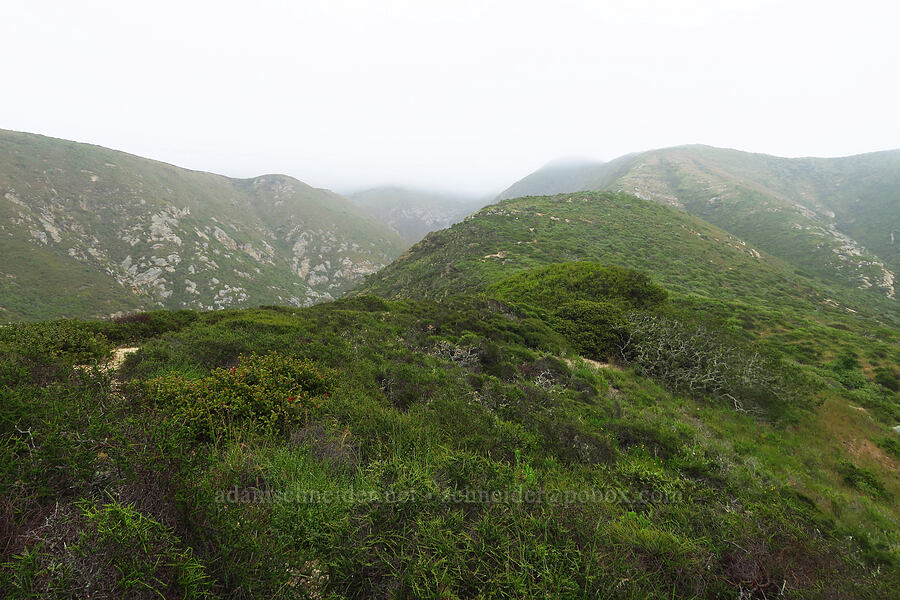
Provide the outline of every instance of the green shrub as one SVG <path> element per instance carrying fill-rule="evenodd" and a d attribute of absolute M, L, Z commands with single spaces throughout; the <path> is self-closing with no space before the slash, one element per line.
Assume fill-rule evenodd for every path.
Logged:
<path fill-rule="evenodd" d="M 288 425 L 308 420 L 333 388 L 332 374 L 309 361 L 273 353 L 262 356 L 241 357 L 240 364 L 229 369 L 215 369 L 210 376 L 197 379 L 188 379 L 178 373 L 135 383 L 145 399 L 160 408 L 175 425 L 184 428 L 193 437 L 200 440 L 214 440 L 228 432 L 231 427 L 240 423 L 259 428 L 267 432 L 282 430 Z"/>
<path fill-rule="evenodd" d="M 133 506 L 112 502 L 101 505 L 83 503 L 80 509 L 86 524 L 75 547 L 75 552 L 94 561 L 101 573 L 115 580 L 115 588 L 123 593 L 131 590 L 175 593 L 184 598 L 210 598 L 208 577 L 203 566 L 193 555 L 190 549 L 181 550 L 179 540 L 161 524 L 137 511 Z"/>
<path fill-rule="evenodd" d="M 118 344 L 134 343 L 161 335 L 168 332 L 178 331 L 198 320 L 199 313 L 188 310 L 178 311 L 158 311 L 129 314 L 113 318 L 107 321 L 95 321 L 87 322 L 86 326 Z"/>
<path fill-rule="evenodd" d="M 211 581 L 204 566 L 195 556 L 168 528 L 129 505 L 114 501 L 102 504 L 84 500 L 73 506 L 58 506 L 47 520 L 48 527 L 41 531 L 41 540 L 25 548 L 4 565 L 0 583 L 10 599 L 42 598 L 127 598 L 136 600 L 169 597 L 189 599 L 212 598 Z"/>
<path fill-rule="evenodd" d="M 567 339 L 578 353 L 591 358 L 607 358 L 614 354 L 621 342 L 623 332 L 625 310 L 644 309 L 659 306 L 668 297 L 665 289 L 652 283 L 646 274 L 636 270 L 587 262 L 575 262 L 551 265 L 517 274 L 490 287 L 487 293 L 502 300 L 544 316 L 548 324 Z"/>
<path fill-rule="evenodd" d="M 387 399 L 400 411 L 405 411 L 415 404 L 428 401 L 436 396 L 441 390 L 446 388 L 449 382 L 445 374 L 440 371 L 428 369 L 420 365 L 405 363 L 390 364 L 380 372 L 377 378 L 377 383 Z"/>
<path fill-rule="evenodd" d="M 898 460 L 900 460 L 900 441 L 895 437 L 887 437 L 881 439 L 876 442 L 876 445 L 883 450 L 889 455 Z"/>
<path fill-rule="evenodd" d="M 588 262 L 572 262 L 551 265 L 516 274 L 489 287 L 487 293 L 502 300 L 516 304 L 523 304 L 552 310 L 564 304 L 581 300 L 592 301 L 612 301 L 626 309 L 655 307 L 663 303 L 668 295 L 665 289 L 651 282 L 647 274 L 637 270 Z"/>
<path fill-rule="evenodd" d="M 851 487 L 861 492 L 877 498 L 885 499 L 889 499 L 890 495 L 883 485 L 878 479 L 875 474 L 867 469 L 858 466 L 848 461 L 842 461 L 839 467 L 839 471 L 843 477 L 845 482 Z"/>
<path fill-rule="evenodd" d="M 894 392 L 900 391 L 900 372 L 896 369 L 884 367 L 880 367 L 875 370 L 874 377 L 874 381 L 880 385 Z"/>
<path fill-rule="evenodd" d="M 46 322 L 10 325 L 0 328 L 0 352 L 16 355 L 27 360 L 43 359 L 56 360 L 72 364 L 84 364 L 100 361 L 108 356 L 112 348 L 108 340 L 101 334 L 92 331 L 83 323 L 72 320 L 59 320 Z"/>
<path fill-rule="evenodd" d="M 361 295 L 351 298 L 338 300 L 335 304 L 336 308 L 352 310 L 357 310 L 367 312 L 382 312 L 390 310 L 390 306 L 387 301 L 377 296 L 369 295 Z"/>
<path fill-rule="evenodd" d="M 615 354 L 621 343 L 625 322 L 623 312 L 621 308 L 609 302 L 599 302 L 587 300 L 579 300 L 561 305 L 553 314 L 551 322 L 555 328 L 569 340 L 581 355 L 591 358 L 604 358 Z"/>

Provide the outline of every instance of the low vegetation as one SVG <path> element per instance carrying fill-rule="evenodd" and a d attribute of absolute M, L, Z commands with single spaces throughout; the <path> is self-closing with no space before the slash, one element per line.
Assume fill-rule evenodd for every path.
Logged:
<path fill-rule="evenodd" d="M 769 381 L 741 362 L 730 388 L 693 386 L 659 372 L 635 339 L 660 341 L 642 328 L 636 315 L 689 337 L 693 326 L 682 301 L 639 272 L 585 263 L 524 272 L 480 294 L 433 301 L 363 296 L 302 309 L 273 307 L 205 313 L 155 313 L 111 321 L 51 322 L 0 329 L 0 554 L 2 590 L 11 598 L 127 597 L 332 598 L 499 598 L 844 597 L 891 598 L 899 583 L 896 461 L 892 432 L 874 420 L 836 419 L 834 427 L 864 427 L 886 454 L 847 453 L 838 439 L 821 438 L 821 420 L 844 393 L 885 388 L 867 376 L 868 357 L 806 366 L 793 362 L 811 380 L 790 392 L 790 411 L 768 396 Z M 748 360 L 770 346 L 738 334 L 709 340 L 710 358 L 684 354 L 681 362 L 702 372 L 708 360 Z M 140 346 L 114 374 L 103 367 L 114 346 Z M 741 400 L 744 412 L 723 399 L 725 392 Z M 613 359 L 609 367 L 581 357 Z"/>

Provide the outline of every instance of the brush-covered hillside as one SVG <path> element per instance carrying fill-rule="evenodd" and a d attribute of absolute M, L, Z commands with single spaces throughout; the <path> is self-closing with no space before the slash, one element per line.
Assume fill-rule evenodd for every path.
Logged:
<path fill-rule="evenodd" d="M 459 221 L 479 208 L 489 203 L 487 198 L 483 199 L 391 186 L 370 189 L 347 195 L 348 198 L 372 216 L 388 225 L 411 244 L 421 240 L 427 233 L 445 228 Z"/>
<path fill-rule="evenodd" d="M 845 352 L 868 353 L 864 368 L 870 378 L 895 373 L 897 354 L 888 350 L 900 341 L 900 317 L 893 299 L 829 283 L 801 273 L 798 269 L 697 218 L 675 208 L 625 194 L 606 192 L 580 192 L 553 196 L 528 197 L 502 201 L 488 207 L 447 230 L 432 233 L 383 270 L 367 278 L 354 293 L 373 293 L 389 299 L 418 298 L 441 300 L 459 295 L 488 293 L 502 281 L 532 269 L 575 261 L 590 261 L 644 270 L 671 292 L 670 305 L 692 318 L 713 319 L 713 328 L 723 328 L 748 340 L 768 345 L 776 352 L 817 370 Z M 874 397 L 857 400 L 878 412 L 886 425 L 900 419 L 893 397 L 885 401 Z"/>
<path fill-rule="evenodd" d="M 503 202 L 425 240 L 365 285 L 386 298 L 366 294 L 314 306 L 146 313 L 102 321 L 53 321 L 0 328 L 0 528 L 0 586 L 10 597 L 421 598 L 893 598 L 900 581 L 900 436 L 891 428 L 900 422 L 898 328 L 878 307 L 855 304 L 859 290 L 838 296 L 783 262 L 681 211 L 623 194 L 581 193 Z"/>
<path fill-rule="evenodd" d="M 897 275 L 900 265 L 900 151 L 879 152 L 842 158 L 804 158 L 790 159 L 705 146 L 686 146 L 632 154 L 607 163 L 551 164 L 517 182 L 501 194 L 500 198 L 589 190 L 622 191 L 677 208 L 681 208 L 814 275 L 846 286 L 867 289 L 893 297 L 897 290 Z"/>
<path fill-rule="evenodd" d="M 23 133 L 0 132 L 0 322 L 67 316 L 99 316 L 146 307 L 211 309 L 267 303 L 304 305 L 336 297 L 398 255 L 408 245 L 396 233 L 343 198 L 281 174 L 241 180 L 189 170 L 100 147 Z"/>
<path fill-rule="evenodd" d="M 359 297 L 310 307 L 149 313 L 111 321 L 57 321 L 0 328 L 0 540 L 0 587 L 9 598 L 129 597 L 252 598 L 891 598 L 900 584 L 896 471 L 900 454 L 897 436 L 860 406 L 847 404 L 848 393 L 896 401 L 896 378 L 875 384 L 864 371 L 875 357 L 897 360 L 896 346 L 880 342 L 849 348 L 817 370 L 803 369 L 770 348 L 684 316 L 668 291 L 644 273 L 584 261 L 535 269 L 498 281 L 486 294 L 436 302 Z"/>
<path fill-rule="evenodd" d="M 673 208 L 623 193 L 586 192 L 505 200 L 485 208 L 451 228 L 430 234 L 383 270 L 367 278 L 358 290 L 390 297 L 440 298 L 465 292 L 481 290 L 498 279 L 524 269 L 567 261 L 590 260 L 647 270 L 668 287 L 687 295 L 724 300 L 779 310 L 792 305 L 805 311 L 828 312 L 838 316 L 861 313 L 895 322 L 898 317 L 895 300 L 873 296 L 807 276 L 797 268 L 700 219 Z"/>

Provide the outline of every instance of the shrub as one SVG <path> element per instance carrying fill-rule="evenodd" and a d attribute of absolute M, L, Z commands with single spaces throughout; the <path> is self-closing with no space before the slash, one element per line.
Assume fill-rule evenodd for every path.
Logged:
<path fill-rule="evenodd" d="M 572 262 L 551 265 L 517 274 L 491 286 L 488 291 L 491 295 L 515 304 L 524 304 L 551 310 L 567 303 L 583 300 L 590 301 L 612 301 L 624 308 L 650 308 L 662 304 L 667 298 L 667 290 L 651 282 L 647 274 L 637 270 L 588 262 Z"/>
<path fill-rule="evenodd" d="M 874 377 L 874 381 L 878 384 L 894 392 L 900 391 L 900 373 L 895 369 L 884 367 L 880 367 L 875 370 Z"/>
<path fill-rule="evenodd" d="M 448 381 L 444 373 L 436 370 L 431 370 L 419 365 L 400 362 L 388 365 L 377 376 L 377 382 L 381 391 L 394 407 L 401 411 L 408 411 L 413 405 L 433 399 L 439 392 L 447 387 Z"/>
<path fill-rule="evenodd" d="M 234 425 L 241 424 L 259 428 L 267 432 L 282 430 L 288 425 L 308 420 L 310 412 L 314 412 L 333 387 L 331 374 L 309 361 L 274 353 L 261 356 L 241 357 L 238 365 L 229 369 L 215 369 L 210 376 L 197 379 L 188 379 L 178 374 L 157 377 L 137 384 L 144 398 L 160 408 L 175 425 L 184 428 L 193 437 L 200 440 L 215 440 Z"/>
<path fill-rule="evenodd" d="M 543 437 L 543 447 L 553 456 L 565 464 L 609 464 L 614 463 L 618 452 L 614 444 L 607 436 L 586 430 L 582 425 L 568 418 L 551 416 L 546 418 L 542 418 L 537 424 L 538 431 Z"/>
<path fill-rule="evenodd" d="M 891 496 L 878 479 L 875 474 L 867 469 L 858 466 L 848 461 L 843 461 L 839 467 L 839 471 L 843 477 L 845 482 L 851 487 L 861 492 L 877 498 L 885 499 L 889 499 Z"/>
<path fill-rule="evenodd" d="M 834 368 L 833 371 L 832 376 L 847 389 L 854 390 L 860 389 L 866 387 L 869 382 L 862 372 L 853 368 Z"/>
<path fill-rule="evenodd" d="M 335 306 L 343 309 L 356 310 L 367 312 L 383 312 L 391 310 L 388 302 L 376 296 L 370 295 L 362 295 L 351 298 L 341 299 L 337 301 Z"/>
<path fill-rule="evenodd" d="M 178 311 L 157 311 L 142 313 L 135 313 L 116 317 L 108 321 L 97 321 L 85 323 L 87 326 L 103 335 L 116 343 L 132 343 L 158 336 L 168 332 L 178 331 L 195 322 L 199 317 L 198 313 L 188 310 Z"/>
<path fill-rule="evenodd" d="M 894 458 L 900 460 L 900 440 L 890 437 L 880 439 L 876 443 L 876 445 Z"/>
<path fill-rule="evenodd" d="M 2 566 L 5 571 L 0 583 L 11 598 L 126 598 L 138 600 L 166 597 L 191 599 L 212 598 L 210 579 L 204 566 L 195 556 L 168 528 L 138 511 L 131 505 L 113 501 L 103 505 L 81 500 L 76 507 L 59 505 L 37 532 L 40 541 L 26 548 Z"/>
<path fill-rule="evenodd" d="M 607 358 L 615 352 L 621 341 L 625 310 L 657 307 L 664 302 L 667 296 L 666 290 L 652 283 L 646 274 L 635 270 L 589 262 L 575 262 L 552 265 L 520 273 L 493 285 L 487 292 L 506 302 L 526 308 L 543 315 L 550 326 L 565 337 L 580 354 L 593 358 Z"/>
<path fill-rule="evenodd" d="M 149 597 L 164 590 L 186 598 L 202 598 L 211 597 L 208 591 L 208 577 L 203 566 L 193 555 L 190 549 L 182 550 L 178 548 L 179 540 L 159 523 L 135 510 L 132 506 L 112 502 L 99 506 L 86 503 L 81 506 L 82 515 L 87 522 L 75 549 L 78 554 L 92 559 L 106 576 L 116 581 L 115 588 L 121 591 L 143 592 Z"/>
<path fill-rule="evenodd" d="M 573 345 L 579 354 L 591 358 L 603 358 L 614 354 L 621 343 L 625 323 L 622 309 L 609 302 L 600 302 L 585 300 L 579 300 L 561 305 L 553 314 L 551 322 L 556 330 L 565 336 Z"/>
<path fill-rule="evenodd" d="M 0 329 L 0 351 L 16 355 L 27 360 L 45 359 L 62 361 L 71 364 L 96 362 L 108 356 L 112 348 L 108 340 L 102 335 L 91 331 L 83 324 L 73 320 L 59 320 L 46 322 L 10 325 Z"/>
<path fill-rule="evenodd" d="M 805 396 L 804 379 L 797 373 L 792 373 L 785 363 L 751 348 L 741 346 L 721 337 L 705 326 L 688 327 L 679 321 L 662 316 L 639 312 L 628 314 L 628 331 L 620 350 L 621 357 L 641 371 L 675 392 L 724 399 L 737 410 L 746 411 L 760 408 L 783 409 L 790 398 L 795 401 Z"/>

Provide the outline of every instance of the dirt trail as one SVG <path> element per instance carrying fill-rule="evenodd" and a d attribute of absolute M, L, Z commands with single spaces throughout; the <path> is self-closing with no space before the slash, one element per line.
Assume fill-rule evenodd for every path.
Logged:
<path fill-rule="evenodd" d="M 117 371 L 121 366 L 128 355 L 138 351 L 140 347 L 121 347 L 115 349 L 113 358 L 103 365 L 101 368 L 106 371 Z"/>
<path fill-rule="evenodd" d="M 601 362 L 587 358 L 583 357 L 578 358 L 596 369 L 604 368 L 605 369 L 609 369 L 617 371 L 622 371 L 621 367 L 608 363 Z M 570 367 L 574 366 L 578 363 L 575 360 L 566 358 L 565 361 Z"/>
<path fill-rule="evenodd" d="M 113 392 L 118 389 L 119 382 L 116 376 L 116 372 L 121 367 L 128 355 L 138 351 L 140 347 L 119 347 L 114 350 L 112 358 L 99 365 L 99 369 L 105 373 L 110 374 Z M 76 365 L 75 369 L 86 370 L 92 369 L 92 365 Z"/>

